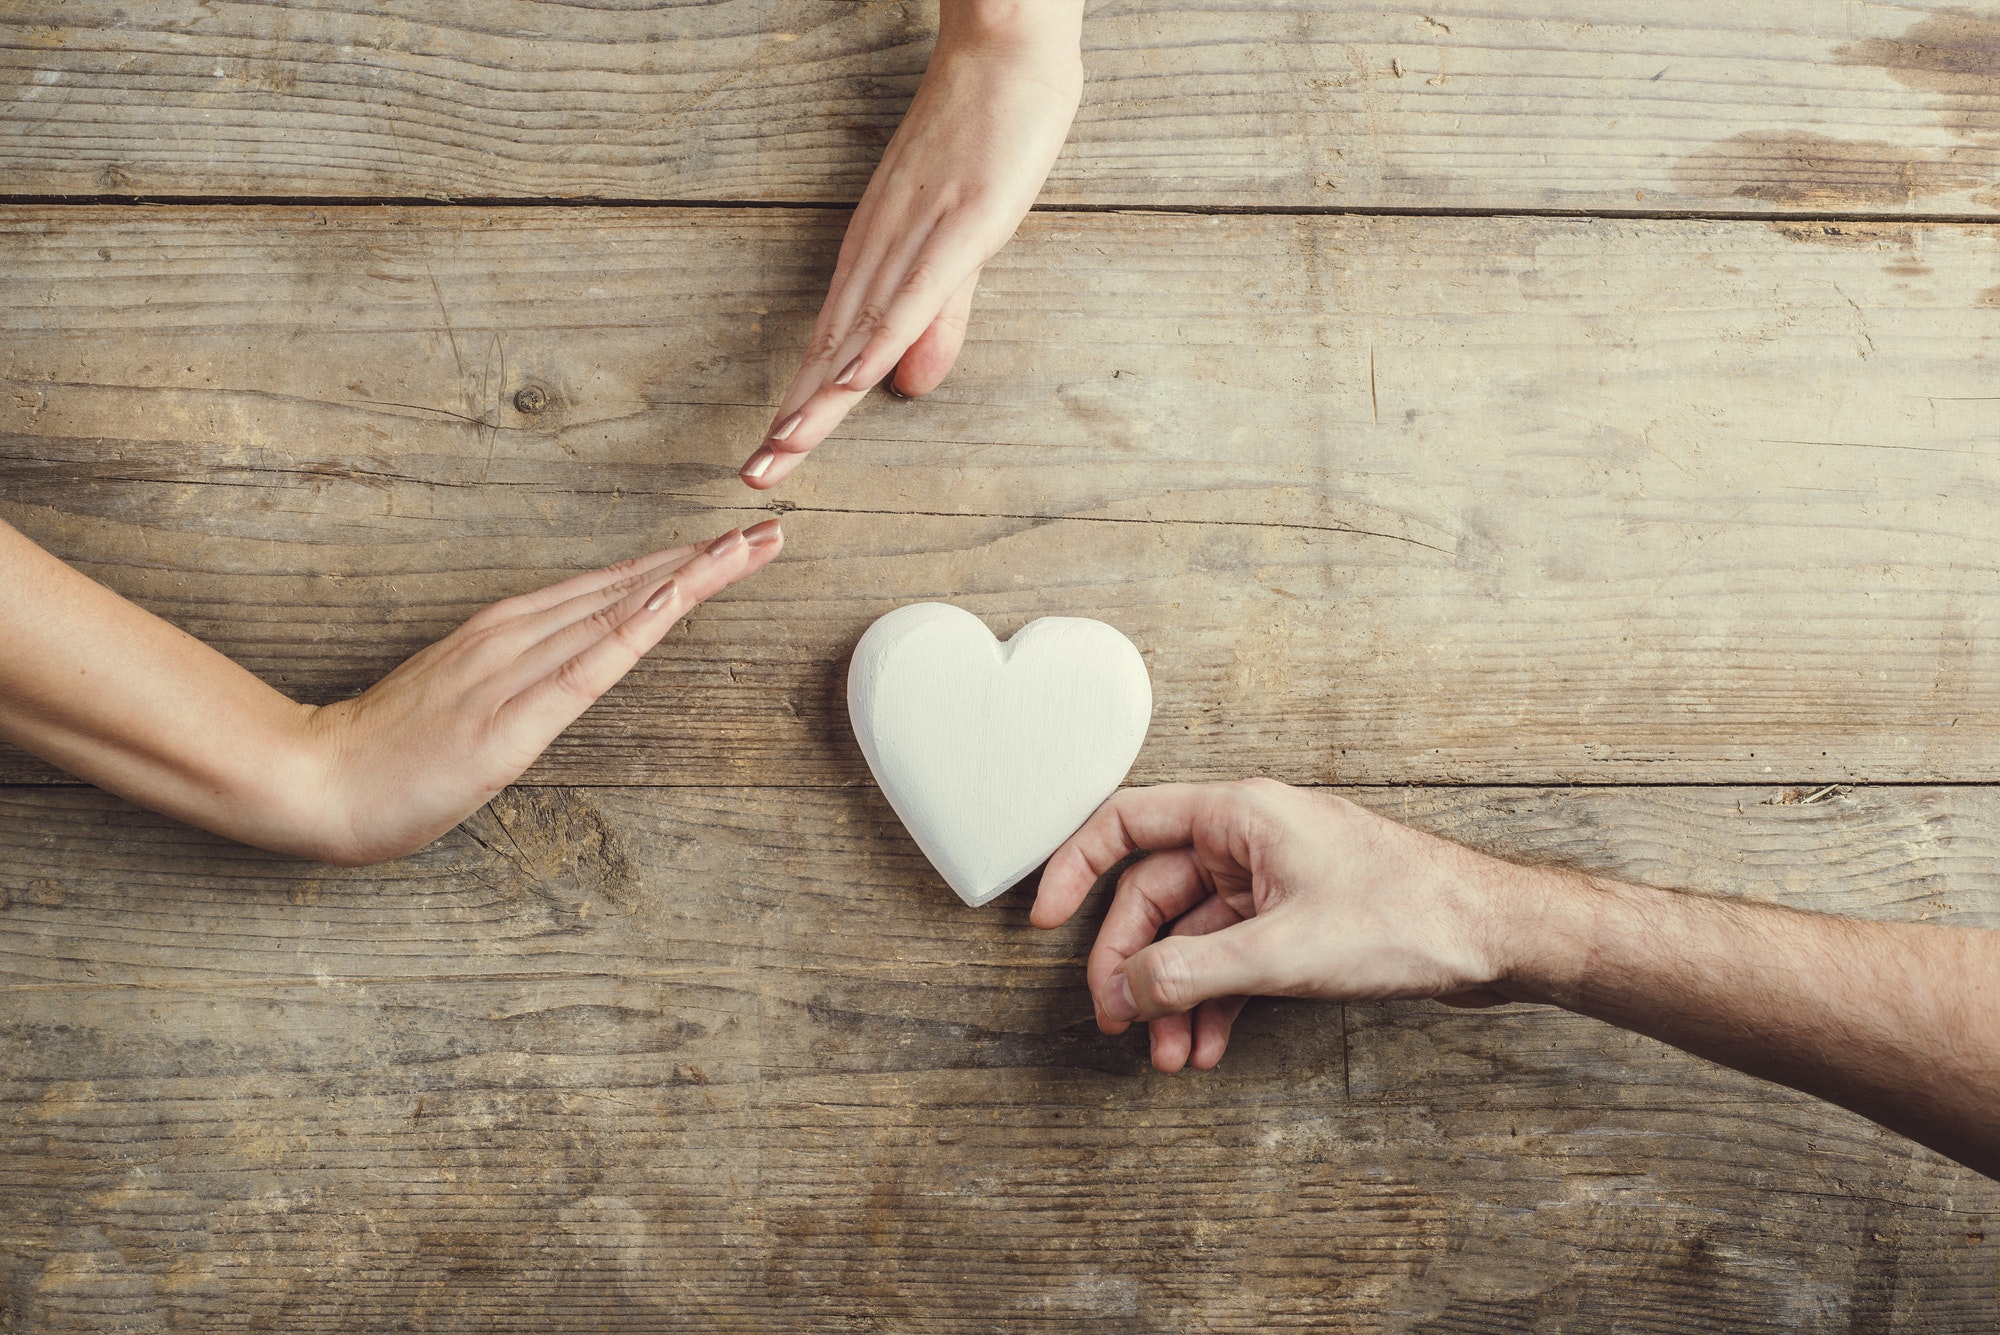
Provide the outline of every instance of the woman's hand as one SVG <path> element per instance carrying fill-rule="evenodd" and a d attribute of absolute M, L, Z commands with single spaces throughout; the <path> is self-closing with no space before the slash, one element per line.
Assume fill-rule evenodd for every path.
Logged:
<path fill-rule="evenodd" d="M 779 522 L 770 519 L 745 531 L 733 530 L 707 545 L 675 548 L 599 570 L 486 607 L 446 638 L 419 651 L 359 697 L 317 709 L 306 728 L 325 762 L 325 806 L 335 815 L 318 856 L 348 866 L 380 861 L 416 850 L 449 830 L 516 779 L 572 721 L 621 678 L 696 604 L 770 562 L 783 546 Z"/>
<path fill-rule="evenodd" d="M 628 671 L 692 606 L 771 561 L 783 543 L 776 519 L 712 542 L 652 554 L 491 605 L 443 640 L 422 650 L 356 699 L 314 709 L 289 699 L 202 642 L 92 581 L 0 522 L 0 715 L 0 737 L 139 804 L 256 846 L 353 866 L 411 852 L 454 826 L 522 773 L 563 729 Z"/>
<path fill-rule="evenodd" d="M 1122 791 L 1111 798 L 1049 859 L 1031 917 L 1037 926 L 1053 928 L 1070 918 L 1098 878 L 1136 851 L 1149 853 L 1123 872 L 1088 961 L 1087 978 L 1101 1030 L 1120 1034 L 1136 1019 L 1150 1022 L 1153 1064 L 1162 1071 L 1213 1067 L 1222 1057 L 1233 1022 L 1250 994 L 1353 1000 L 1434 997 L 1469 1006 L 1507 1000 L 1491 988 L 1503 975 L 1489 928 L 1491 894 L 1522 869 L 1397 824 L 1341 799 L 1255 779 L 1233 784 L 1175 785 Z"/>
<path fill-rule="evenodd" d="M 905 398 L 927 394 L 945 378 L 961 348 L 980 267 L 1009 240 L 1032 204 L 1067 135 L 1081 95 L 1081 0 L 943 0 L 938 42 L 921 86 L 853 215 L 802 365 L 786 391 L 764 441 L 740 470 L 745 483 L 760 489 L 775 486 L 793 471 L 873 385 L 893 372 L 892 390 Z"/>

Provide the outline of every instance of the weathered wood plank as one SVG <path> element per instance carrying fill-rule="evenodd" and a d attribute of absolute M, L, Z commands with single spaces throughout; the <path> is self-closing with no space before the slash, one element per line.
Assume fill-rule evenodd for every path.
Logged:
<path fill-rule="evenodd" d="M 2000 205 L 2000 19 L 1950 1 L 1679 0 L 1626 19 L 1595 0 L 1545 0 L 1441 9 L 1332 0 L 1256 5 L 1111 2 L 1093 6 L 1085 26 L 1089 85 L 1075 134 L 1044 198 L 1055 203 L 1408 207 L 1992 212 Z M 139 7 L 26 0 L 0 14 L 0 178 L 11 192 L 536 197 L 842 201 L 856 198 L 922 73 L 935 30 L 935 6 L 823 0 L 733 0 L 707 5 L 590 7 L 510 0 L 474 5 L 183 0 Z"/>
<path fill-rule="evenodd" d="M 1097 1036 L 1079 978 L 1095 907 L 1062 933 L 1034 933 L 1019 894 L 978 913 L 957 906 L 870 789 L 516 789 L 425 854 L 372 872 L 336 872 L 230 846 L 84 789 L 0 789 L 0 1306 L 20 1329 L 550 1329 L 804 1330 L 1257 1330 L 1971 1332 L 1990 1325 L 2000 1188 L 1840 1112 L 1599 1025 L 1529 1007 L 1462 1015 L 1426 1003 L 1342 1009 L 1293 1003 L 1254 1009 L 1217 1074 L 1148 1075 L 1138 1040 Z M 1860 789 L 1797 806 L 1780 789 L 1365 790 L 1352 795 L 1422 826 L 1521 856 L 1566 858 L 1607 872 L 1879 917 L 2000 927 L 2000 791 L 1962 788 Z"/>
<path fill-rule="evenodd" d="M 846 654 L 870 619 L 905 601 L 944 597 L 1006 632 L 1044 612 L 1100 616 L 1132 635 L 1155 674 L 1157 716 L 1138 779 L 1273 773 L 1298 781 L 1991 780 L 2000 776 L 2000 664 L 1990 572 L 2000 565 L 2000 446 L 1991 411 L 2000 236 L 1965 226 L 1091 215 L 1035 218 L 990 273 L 964 363 L 931 402 L 872 401 L 779 497 L 793 537 L 783 563 L 717 601 L 559 743 L 536 774 L 563 782 L 808 783 L 866 779 L 840 703 Z M 306 699 L 351 693 L 488 600 L 579 568 L 761 515 L 733 476 L 795 362 L 838 234 L 839 215 L 659 210 L 226 210 L 20 210 L 6 214 L 0 248 L 12 300 L 0 314 L 0 517 Z M 552 406 L 531 416 L 512 403 L 526 384 L 545 386 Z M 47 776 L 15 756 L 0 774 Z"/>

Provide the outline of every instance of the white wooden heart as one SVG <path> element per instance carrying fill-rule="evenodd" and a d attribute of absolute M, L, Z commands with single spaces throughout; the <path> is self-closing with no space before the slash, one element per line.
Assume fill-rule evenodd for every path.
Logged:
<path fill-rule="evenodd" d="M 958 895 L 975 908 L 997 897 L 1043 862 L 1119 785 L 1139 753 L 1150 719 L 1152 695 L 1144 660 L 1126 637 L 1101 621 L 1073 618 L 1038 618 L 1002 644 L 974 614 L 944 603 L 919 603 L 902 607 L 878 619 L 863 636 L 849 665 L 849 717 L 872 773 L 914 840 Z"/>

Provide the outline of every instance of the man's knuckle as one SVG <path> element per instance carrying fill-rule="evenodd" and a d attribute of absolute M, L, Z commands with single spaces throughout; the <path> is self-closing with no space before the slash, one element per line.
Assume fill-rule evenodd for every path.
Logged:
<path fill-rule="evenodd" d="M 1170 1011 L 1186 1010 L 1195 1000 L 1195 979 L 1185 951 L 1168 947 L 1157 951 L 1150 969 L 1150 989 L 1157 1004 Z"/>

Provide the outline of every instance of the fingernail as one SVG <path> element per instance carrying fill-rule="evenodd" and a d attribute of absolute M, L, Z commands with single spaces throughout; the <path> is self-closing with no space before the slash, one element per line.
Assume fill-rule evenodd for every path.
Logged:
<path fill-rule="evenodd" d="M 650 613 L 659 611 L 675 598 L 677 591 L 677 581 L 669 579 L 645 602 L 645 610 Z"/>
<path fill-rule="evenodd" d="M 911 400 L 913 396 L 903 393 L 897 386 L 893 377 L 884 385 L 888 393 L 899 400 Z"/>
<path fill-rule="evenodd" d="M 757 546 L 766 545 L 778 539 L 781 535 L 779 519 L 773 518 L 753 525 L 743 531 L 744 538 L 750 545 Z"/>
<path fill-rule="evenodd" d="M 744 535 L 740 529 L 732 529 L 709 544 L 706 549 L 707 554 L 713 556 L 721 556 L 729 553 L 742 543 Z"/>
<path fill-rule="evenodd" d="M 747 479 L 760 480 L 769 471 L 777 456 L 775 452 L 767 448 L 761 448 L 750 459 L 741 470 L 741 475 Z"/>
<path fill-rule="evenodd" d="M 803 420 L 803 409 L 793 413 L 782 422 L 779 427 L 767 436 L 767 440 L 775 442 L 784 442 L 792 435 Z"/>
<path fill-rule="evenodd" d="M 1137 1017 L 1139 1012 L 1132 993 L 1128 978 L 1120 972 L 1111 981 L 1104 1007 L 1107 1016 L 1116 1021 L 1128 1021 Z"/>
<path fill-rule="evenodd" d="M 832 383 L 837 386 L 846 386 L 856 377 L 862 365 L 863 355 L 857 355 L 834 379 Z"/>

